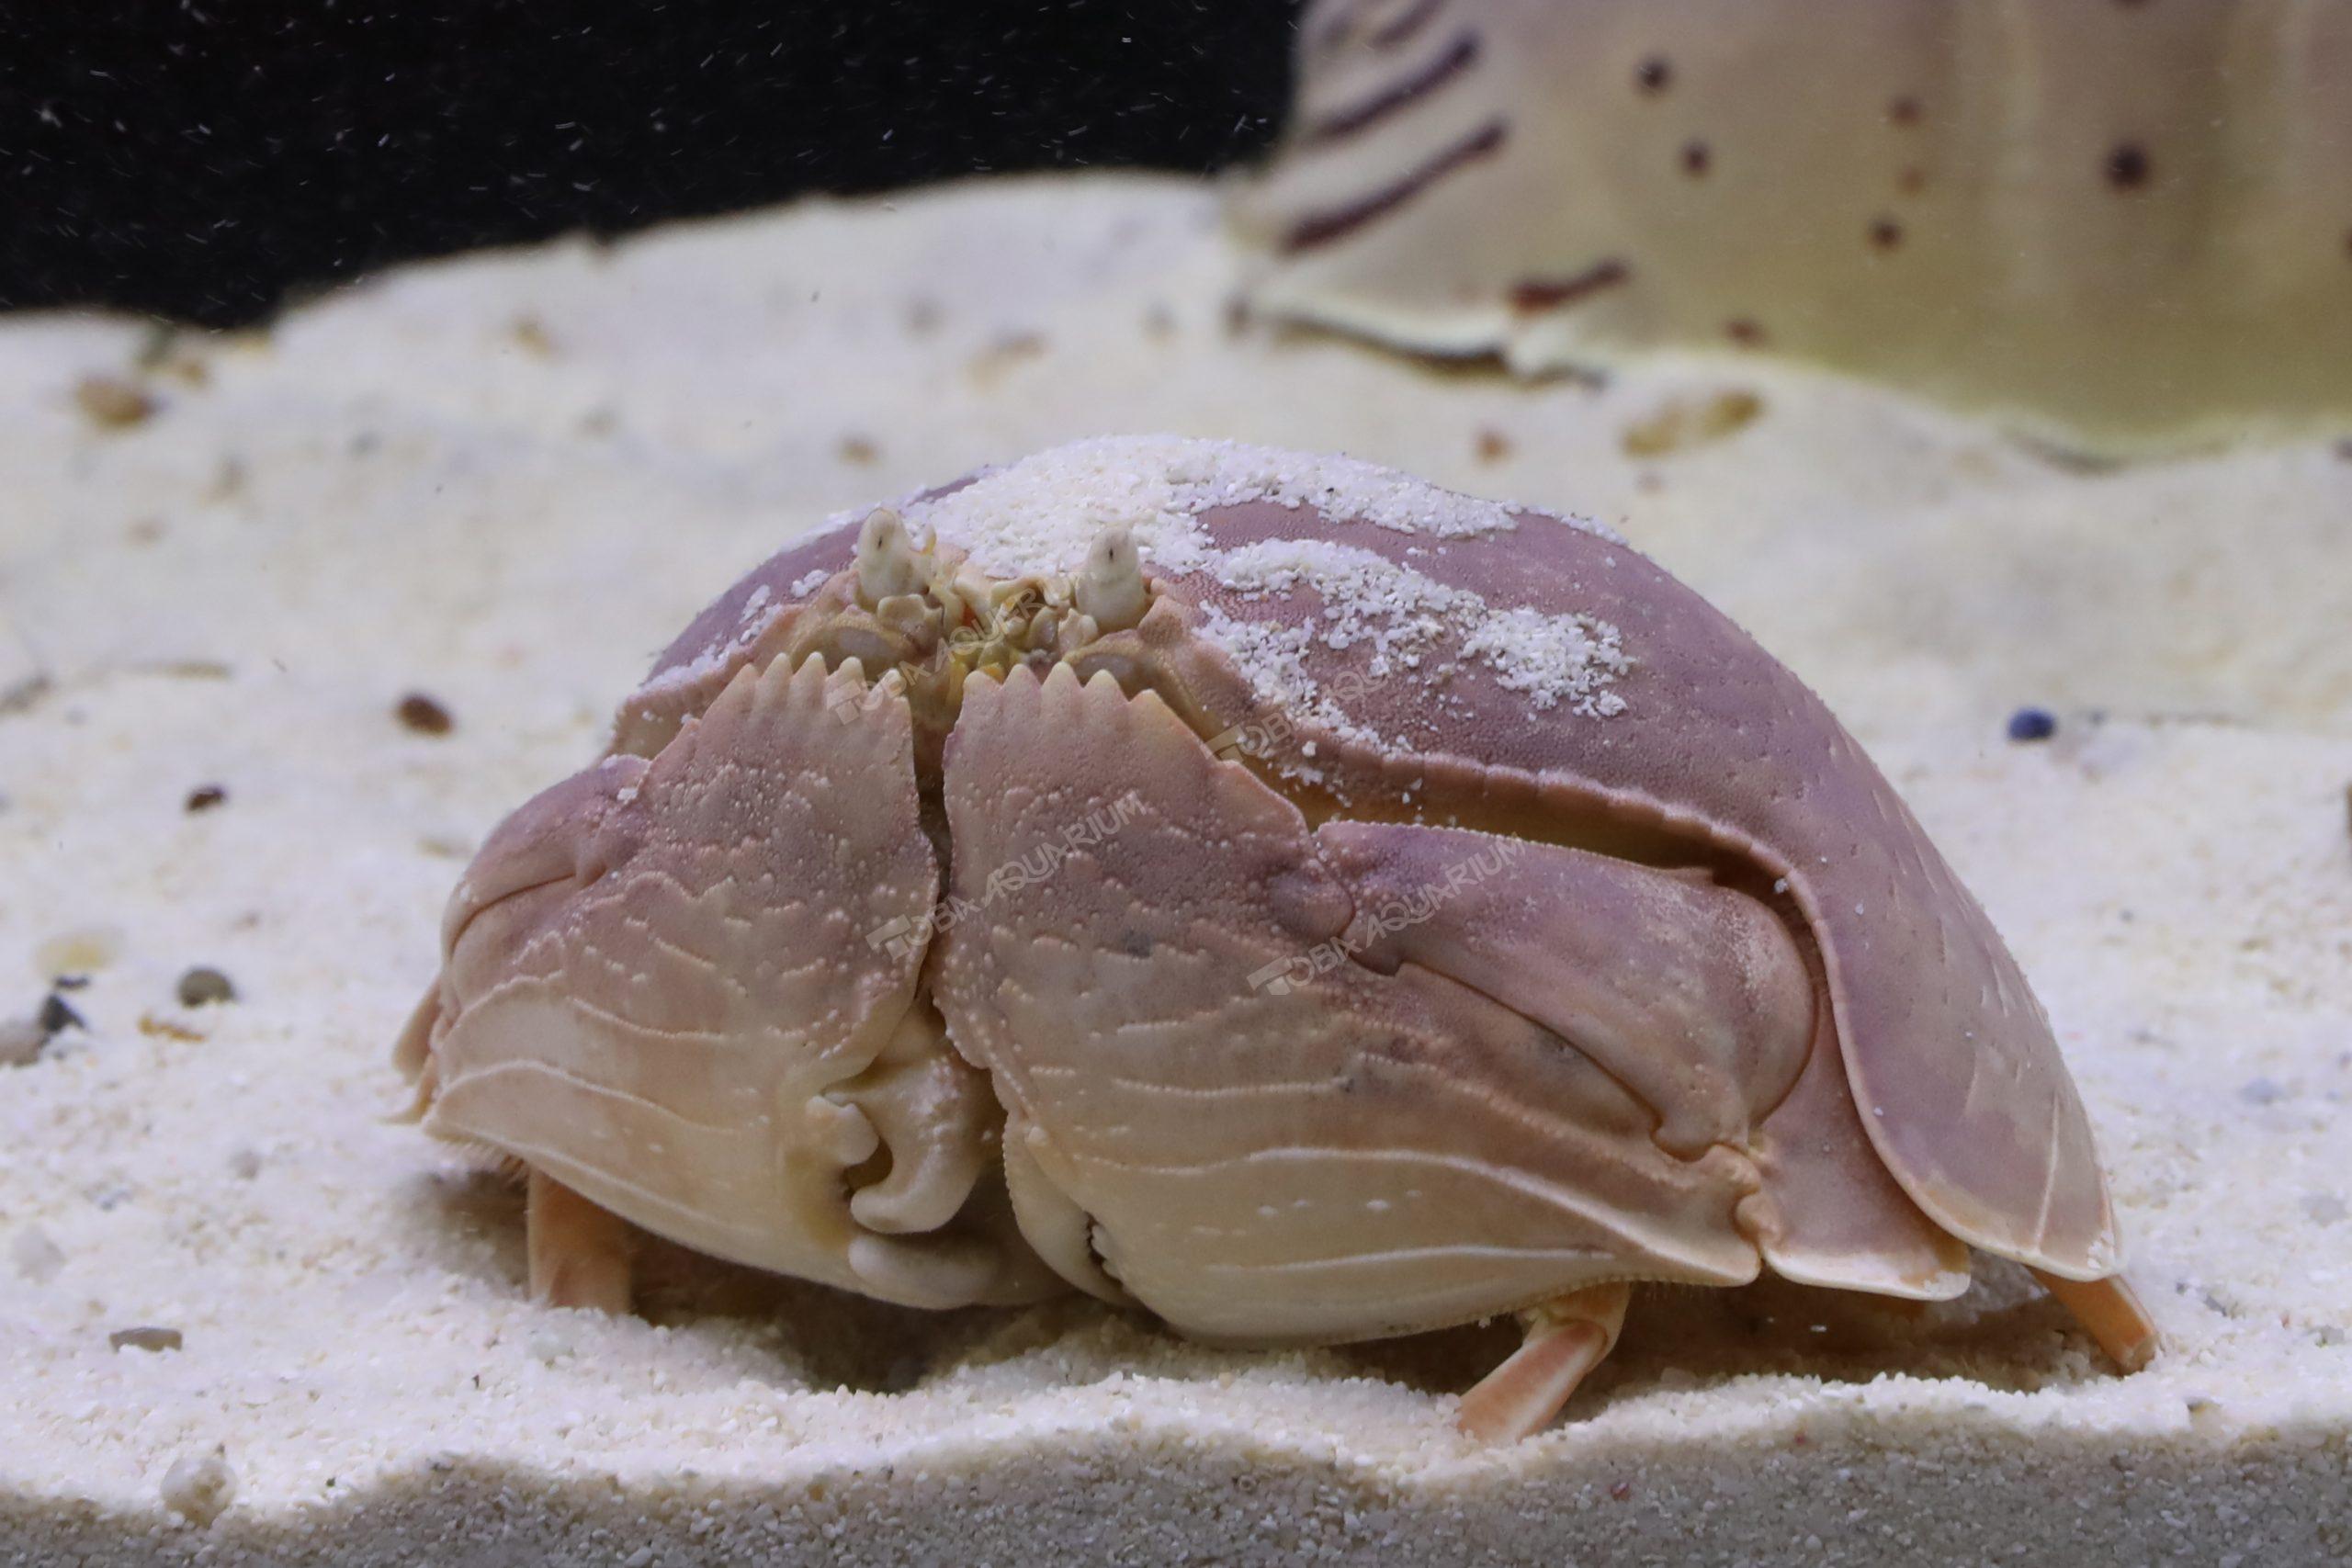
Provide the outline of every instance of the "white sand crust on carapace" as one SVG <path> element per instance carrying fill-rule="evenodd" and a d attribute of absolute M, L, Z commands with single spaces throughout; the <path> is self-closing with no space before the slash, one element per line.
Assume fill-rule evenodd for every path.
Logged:
<path fill-rule="evenodd" d="M 2323 1562 L 2352 1547 L 2352 586 L 2342 570 L 2352 465 L 2324 443 L 2087 472 L 1892 395 L 1763 367 L 1649 365 L 1599 387 L 1430 370 L 1341 343 L 1231 325 L 1214 193 L 1179 181 L 1092 177 L 984 185 L 415 267 L 228 338 L 66 315 L 0 323 L 0 1022 L 39 1011 L 54 966 L 87 975 L 39 1060 L 0 1071 L 0 1563 L 945 1562 L 1997 1561 Z M 387 1048 L 434 965 L 438 910 L 480 838 L 508 807 L 595 754 L 614 704 L 710 596 L 801 528 L 1080 436 L 1157 432 L 1333 452 L 1614 526 L 1746 624 L 1859 732 L 1993 915 L 2048 1005 L 2111 1169 L 2133 1277 L 2169 1340 L 2153 1369 L 2120 1380 L 2020 1275 L 1990 1266 L 1968 1297 L 1922 1311 L 1785 1285 L 1646 1292 L 1568 1425 L 1502 1451 L 1456 1439 L 1448 1402 L 1510 1347 L 1508 1325 L 1306 1354 L 1204 1350 L 1087 1303 L 929 1317 L 654 1251 L 646 1319 L 543 1312 L 524 1296 L 519 1200 L 452 1151 L 379 1118 L 402 1102 Z M 1761 399 L 1756 418 L 1680 450 L 1625 437 L 1666 408 L 1730 391 Z M 1609 694 L 1607 627 L 1555 629 L 1564 707 Z M 144 420 L 105 425 L 74 395 L 90 376 L 143 389 Z M 178 978 L 201 964 L 231 978 L 234 1001 L 182 1006 Z M 1508 512 L 1468 500 L 1414 526 L 1495 529 Z M 2050 741 L 2013 746 L 2002 723 L 2025 704 L 2057 716 Z M 1264 552 L 1224 563 L 1233 574 L 1351 570 Z M 1022 511 L 914 519 L 974 542 Z M 1345 634 L 1411 646 L 1372 611 Z M 1080 551 L 1080 532 L 994 547 Z M 1499 630 L 1516 658 L 1549 637 Z"/>
<path fill-rule="evenodd" d="M 1075 573 L 1105 527 L 1127 527 L 1149 573 L 1202 573 L 1251 601 L 1312 589 L 1318 607 L 1296 626 L 1241 621 L 1206 605 L 1197 630 L 1232 659 L 1261 701 L 1320 715 L 1344 736 L 1386 747 L 1392 743 L 1352 720 L 1306 672 L 1299 652 L 1309 640 L 1336 649 L 1368 644 L 1367 678 L 1405 676 L 1441 646 L 1490 669 L 1501 688 L 1522 694 L 1532 715 L 1558 706 L 1590 718 L 1614 716 L 1626 705 L 1606 686 L 1628 667 L 1617 626 L 1587 614 L 1497 603 L 1367 549 L 1320 538 L 1272 539 L 1224 548 L 1213 543 L 1202 513 L 1260 502 L 1366 523 L 1391 532 L 1438 541 L 1514 532 L 1520 508 L 1432 487 L 1394 469 L 1340 456 L 1295 453 L 1237 442 L 1148 435 L 1074 441 L 986 471 L 947 494 L 903 497 L 895 509 L 920 537 L 961 548 L 978 569 L 1001 578 Z M 704 650 L 681 674 L 717 668 L 759 628 L 750 603 L 737 633 Z M 1622 534 L 1572 513 L 1557 520 L 1618 543 Z M 871 509 L 855 506 L 826 520 L 826 528 L 854 528 Z"/>

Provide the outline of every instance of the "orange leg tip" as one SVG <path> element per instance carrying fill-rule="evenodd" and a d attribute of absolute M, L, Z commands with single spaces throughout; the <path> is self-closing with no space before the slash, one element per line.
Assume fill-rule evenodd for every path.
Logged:
<path fill-rule="evenodd" d="M 1629 1295 L 1629 1286 L 1613 1283 L 1588 1288 L 1538 1307 L 1524 1315 L 1529 1326 L 1522 1346 L 1462 1397 L 1455 1419 L 1457 1429 L 1476 1440 L 1496 1443 L 1513 1442 L 1538 1431 L 1553 1420 L 1586 1378 L 1614 1347 Z"/>
<path fill-rule="evenodd" d="M 2074 1316 L 2123 1373 L 2132 1373 L 2146 1366 L 2161 1345 L 2157 1327 L 2120 1273 L 2091 1281 L 2075 1281 L 2034 1270 L 2035 1277 Z"/>
<path fill-rule="evenodd" d="M 589 1309 L 621 1316 L 630 1310 L 633 1293 L 630 1231 L 626 1222 L 535 1168 L 529 1170 L 526 1216 L 526 1247 L 530 1293 L 535 1300 L 550 1306 Z"/>
<path fill-rule="evenodd" d="M 1606 1352 L 1608 1337 L 1594 1325 L 1575 1325 L 1532 1337 L 1521 1348 L 1463 1396 L 1456 1416 L 1457 1429 L 1476 1440 L 1497 1443 L 1516 1441 L 1547 1426 Z"/>

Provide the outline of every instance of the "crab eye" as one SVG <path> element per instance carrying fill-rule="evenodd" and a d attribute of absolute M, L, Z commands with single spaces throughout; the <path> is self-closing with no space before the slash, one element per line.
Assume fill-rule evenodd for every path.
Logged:
<path fill-rule="evenodd" d="M 1121 523 L 1102 529 L 1090 547 L 1087 560 L 1077 585 L 1076 601 L 1079 611 L 1093 618 L 1102 632 L 1126 630 L 1139 622 L 1148 604 L 1148 592 L 1141 570 L 1140 555 L 1128 526 Z"/>
<path fill-rule="evenodd" d="M 888 508 L 876 508 L 867 515 L 861 526 L 855 555 L 860 602 L 870 610 L 887 599 L 915 593 L 921 590 L 929 577 L 922 557 L 928 551 L 912 541 L 900 515 Z"/>

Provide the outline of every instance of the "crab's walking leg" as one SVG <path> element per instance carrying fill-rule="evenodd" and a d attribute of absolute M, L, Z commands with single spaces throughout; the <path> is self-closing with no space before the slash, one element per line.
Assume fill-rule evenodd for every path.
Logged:
<path fill-rule="evenodd" d="M 2146 1365 L 2158 1347 L 2158 1330 L 2121 1274 L 2089 1281 L 2070 1280 L 2036 1269 L 2031 1271 L 2038 1281 L 2073 1314 L 2122 1372 L 2130 1373 Z"/>
<path fill-rule="evenodd" d="M 528 1176 L 526 1224 L 530 1292 L 535 1300 L 551 1306 L 593 1309 L 617 1315 L 628 1313 L 631 1303 L 631 1240 L 628 1224 L 534 1167 Z"/>
<path fill-rule="evenodd" d="M 1617 1340 L 1629 1298 L 1630 1285 L 1617 1282 L 1589 1287 L 1534 1307 L 1521 1314 L 1526 1329 L 1523 1346 L 1463 1396 L 1455 1421 L 1460 1430 L 1474 1438 L 1495 1442 L 1515 1441 L 1544 1427 L 1559 1412 L 1587 1375 L 1605 1358 Z"/>

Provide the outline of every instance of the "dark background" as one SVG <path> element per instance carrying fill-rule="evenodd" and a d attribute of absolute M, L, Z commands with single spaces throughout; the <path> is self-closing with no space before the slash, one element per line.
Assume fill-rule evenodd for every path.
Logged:
<path fill-rule="evenodd" d="M 1294 0 L 968 0 L 968 4 L 609 0 L 285 0 L 274 5 L 229 0 L 0 0 L 0 309 L 97 302 L 226 327 L 265 317 L 288 298 L 401 259 L 582 230 L 613 234 L 666 219 L 769 204 L 806 191 L 866 192 L 978 172 L 1125 164 L 1204 172 L 1258 152 L 1270 140 L 1286 94 Z"/>

